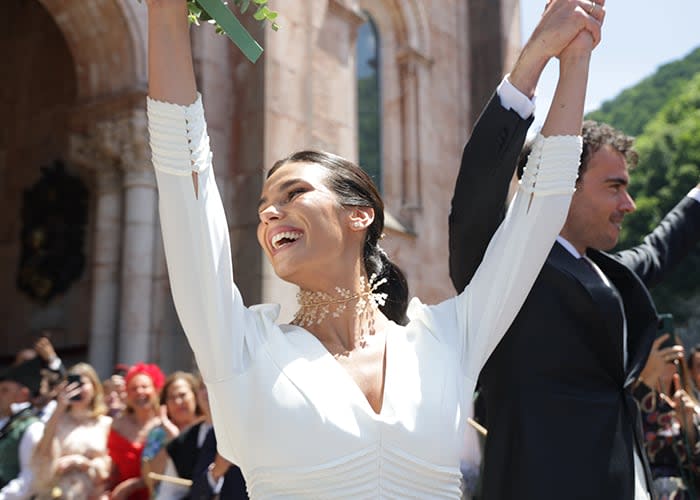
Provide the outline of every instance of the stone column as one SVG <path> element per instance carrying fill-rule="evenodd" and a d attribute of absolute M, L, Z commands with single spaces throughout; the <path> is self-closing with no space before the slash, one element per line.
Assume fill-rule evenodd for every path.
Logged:
<path fill-rule="evenodd" d="M 94 243 L 91 266 L 92 294 L 88 361 L 103 377 L 110 373 L 115 360 L 116 333 L 118 324 L 119 282 L 119 271 L 121 243 L 122 207 L 121 174 L 117 167 L 119 153 L 121 149 L 118 131 L 124 127 L 116 120 L 92 123 L 73 133 L 70 138 L 70 161 L 95 171 L 95 210 L 92 239 Z"/>
<path fill-rule="evenodd" d="M 132 363 L 143 360 L 150 361 L 152 356 L 151 336 L 152 296 L 152 285 L 154 277 L 154 244 L 156 236 L 156 211 L 157 199 L 155 177 L 151 164 L 147 139 L 146 118 L 143 109 L 132 112 L 129 125 L 130 131 L 130 143 L 124 145 L 121 165 L 124 171 L 123 183 L 124 193 L 124 215 L 121 278 L 121 289 L 119 334 L 117 362 Z"/>
<path fill-rule="evenodd" d="M 115 361 L 116 328 L 118 323 L 119 281 L 119 269 L 122 215 L 121 177 L 120 172 L 113 168 L 101 168 L 96 173 L 96 206 L 94 238 L 94 259 L 92 265 L 92 312 L 89 348 L 89 362 L 104 375 L 108 374 Z"/>
<path fill-rule="evenodd" d="M 397 57 L 401 95 L 400 106 L 402 131 L 402 188 L 400 216 L 402 221 L 413 228 L 414 222 L 414 215 L 422 210 L 421 183 L 421 171 L 420 166 L 422 161 L 420 119 L 422 110 L 421 93 L 421 75 L 430 68 L 432 62 L 428 57 L 412 47 L 406 46 L 399 50 Z"/>

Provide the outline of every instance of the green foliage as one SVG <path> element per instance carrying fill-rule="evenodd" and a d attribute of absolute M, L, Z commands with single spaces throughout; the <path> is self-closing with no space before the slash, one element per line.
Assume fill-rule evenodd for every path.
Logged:
<path fill-rule="evenodd" d="M 278 16 L 278 12 L 272 10 L 267 6 L 268 0 L 233 0 L 233 4 L 238 8 L 241 14 L 245 14 L 248 10 L 251 4 L 255 4 L 256 8 L 252 15 L 254 19 L 262 23 L 271 22 L 271 27 L 275 32 L 280 28 L 276 21 Z M 191 24 L 199 25 L 201 21 L 206 22 L 214 22 L 211 18 L 202 8 L 197 0 L 187 0 L 188 12 L 188 18 Z M 222 28 L 217 24 L 216 29 L 217 33 L 223 33 Z"/>
<path fill-rule="evenodd" d="M 612 100 L 604 102 L 599 110 L 589 113 L 586 118 L 607 123 L 633 136 L 641 134 L 646 124 L 664 107 L 667 102 L 680 92 L 682 88 L 696 73 L 700 72 L 700 46 L 683 58 L 660 67 L 654 74 L 646 78 L 634 86 L 625 90 Z"/>
<path fill-rule="evenodd" d="M 693 78 L 677 85 L 678 92 L 670 97 L 660 110 L 643 128 L 643 134 L 638 137 L 636 144 L 639 155 L 639 166 L 631 175 L 630 192 L 634 195 L 638 210 L 627 218 L 618 248 L 628 248 L 639 243 L 659 222 L 664 215 L 700 180 L 700 71 Z M 659 310 L 672 312 L 681 322 L 697 312 L 689 308 L 689 298 L 700 295 L 700 249 L 695 248 L 678 269 L 664 282 L 652 291 Z"/>

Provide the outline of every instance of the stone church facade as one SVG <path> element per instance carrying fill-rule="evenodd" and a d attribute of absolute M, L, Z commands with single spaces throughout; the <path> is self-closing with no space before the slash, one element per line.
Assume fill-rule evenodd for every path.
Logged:
<path fill-rule="evenodd" d="M 9 363 L 17 350 L 30 346 L 37 333 L 49 328 L 56 348 L 67 361 L 89 360 L 104 377 L 116 362 L 156 361 L 167 371 L 192 367 L 191 354 L 181 331 L 170 295 L 157 214 L 157 195 L 150 159 L 145 109 L 147 78 L 145 6 L 134 0 L 5 0 L 8 13 L 0 39 L 4 63 L 0 100 L 5 116 L 0 138 L 0 366 Z M 461 151 L 476 116 L 502 75 L 510 67 L 520 45 L 518 0 L 304 0 L 270 5 L 280 13 L 278 33 L 246 21 L 247 26 L 266 51 L 256 65 L 250 64 L 227 38 L 215 35 L 210 25 L 192 30 L 198 85 L 203 94 L 218 179 L 229 222 L 236 280 L 247 303 L 281 302 L 284 320 L 294 313 L 295 289 L 276 278 L 256 242 L 256 204 L 265 171 L 275 160 L 299 149 L 318 147 L 358 160 L 357 73 L 357 30 L 370 19 L 377 34 L 381 183 L 389 218 L 383 246 L 406 273 L 412 293 L 431 304 L 454 294 L 447 272 L 447 215 Z M 62 163 L 61 178 L 85 188 L 85 201 L 45 180 L 58 160 Z M 72 247 L 60 235 L 79 233 Z"/>

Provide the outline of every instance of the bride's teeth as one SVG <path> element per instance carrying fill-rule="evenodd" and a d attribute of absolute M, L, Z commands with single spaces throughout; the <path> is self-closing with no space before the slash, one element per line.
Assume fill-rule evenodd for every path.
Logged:
<path fill-rule="evenodd" d="M 278 248 L 279 246 L 279 242 L 283 239 L 296 240 L 302 235 L 297 232 L 283 232 L 275 235 L 272 239 L 272 243 L 273 247 Z"/>

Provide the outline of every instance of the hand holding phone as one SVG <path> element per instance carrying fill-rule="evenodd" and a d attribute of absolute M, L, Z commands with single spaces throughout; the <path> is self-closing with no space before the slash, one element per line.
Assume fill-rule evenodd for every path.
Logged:
<path fill-rule="evenodd" d="M 674 315 L 665 313 L 666 314 L 658 314 L 658 321 L 657 338 L 664 334 L 669 334 L 669 337 L 662 343 L 660 347 L 663 348 L 671 347 L 677 344 L 674 333 L 673 316 Z"/>
<path fill-rule="evenodd" d="M 68 374 L 67 377 L 67 383 L 68 385 L 77 384 L 77 388 L 81 387 L 82 385 L 82 380 L 81 375 L 77 374 Z M 72 401 L 77 401 L 81 400 L 81 395 L 79 394 L 75 394 L 77 395 L 73 395 L 70 399 Z"/>

